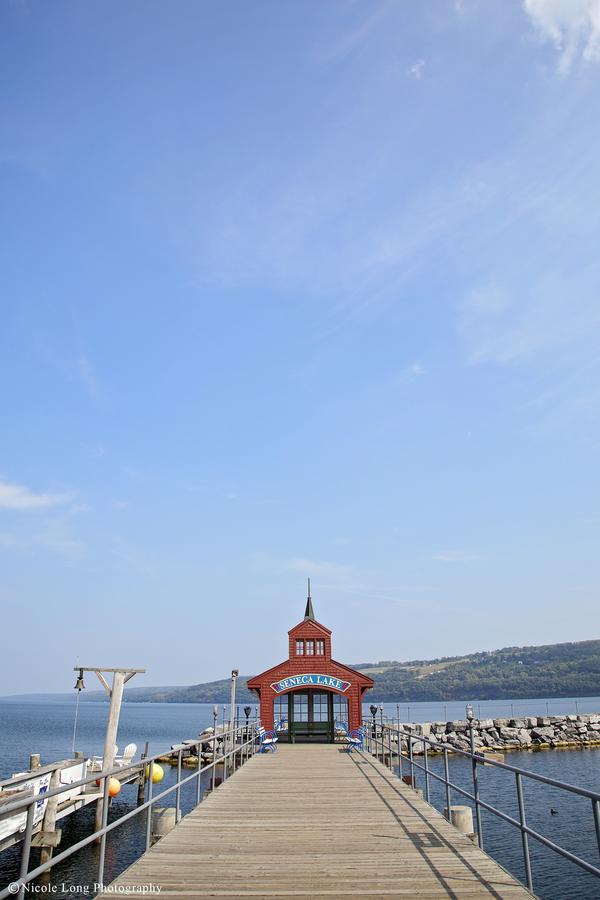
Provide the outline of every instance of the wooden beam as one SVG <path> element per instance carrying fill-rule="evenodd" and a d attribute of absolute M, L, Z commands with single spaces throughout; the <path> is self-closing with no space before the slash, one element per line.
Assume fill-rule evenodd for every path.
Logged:
<path fill-rule="evenodd" d="M 112 689 L 110 693 L 110 704 L 104 745 L 102 767 L 102 772 L 107 772 L 113 767 L 115 754 L 115 747 L 120 711 L 122 702 L 124 681 L 124 675 L 123 671 L 114 671 Z M 96 831 L 102 826 L 103 800 L 101 797 L 97 802 L 96 811 Z"/>
<path fill-rule="evenodd" d="M 133 673 L 131 674 L 145 673 L 147 669 L 139 668 L 133 668 L 129 667 L 115 668 L 99 667 L 95 666 L 91 667 L 79 666 L 75 666 L 72 671 L 88 671 L 97 672 L 99 671 L 109 673 Z"/>
<path fill-rule="evenodd" d="M 108 695 L 110 698 L 112 690 L 108 683 L 100 671 L 96 671 L 95 675 L 96 674 Z"/>

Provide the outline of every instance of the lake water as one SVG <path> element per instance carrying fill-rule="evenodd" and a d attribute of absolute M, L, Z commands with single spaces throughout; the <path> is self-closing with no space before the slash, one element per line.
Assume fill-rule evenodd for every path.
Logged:
<path fill-rule="evenodd" d="M 75 702 L 54 702 L 0 702 L 0 779 L 27 769 L 30 752 L 41 753 L 43 763 L 71 756 Z M 184 739 L 193 737 L 213 722 L 213 704 L 123 704 L 117 744 L 122 748 L 133 740 L 141 751 L 148 740 L 150 753 L 157 753 Z M 526 784 L 527 823 L 555 841 L 598 865 L 598 854 L 590 802 L 539 784 Z M 600 898 L 600 882 L 531 840 L 535 892 L 545 900 L 576 900 Z M 515 752 L 506 755 L 508 763 L 600 792 L 600 750 Z M 583 699 L 513 700 L 474 702 L 476 715 L 491 717 L 600 711 L 600 698 Z M 517 877 L 523 879 L 520 833 L 492 815 L 483 812 L 484 849 Z M 119 827 L 107 840 L 105 882 L 109 881 L 141 854 L 144 843 L 144 815 Z M 51 884 L 58 887 L 52 897 L 78 896 L 72 885 L 93 885 L 98 849 L 93 845 L 53 869 Z M 75 747 L 87 756 L 102 753 L 107 703 L 80 703 Z M 416 722 L 465 718 L 465 703 L 445 703 L 383 704 L 385 716 Z M 480 770 L 481 797 L 518 819 L 513 778 L 490 766 Z M 90 807 L 62 821 L 62 849 L 87 834 L 93 826 L 94 810 Z M 17 847 L 0 855 L 0 889 L 17 876 L 19 851 Z M 111 807 L 110 819 L 116 818 L 135 805 L 137 787 L 125 785 Z M 451 778 L 459 785 L 471 790 L 471 771 L 468 761 L 451 757 Z M 445 806 L 444 789 L 431 779 L 431 801 L 439 810 Z M 183 790 L 183 811 L 192 807 L 193 788 Z M 167 766 L 162 788 L 174 782 L 174 773 Z M 433 758 L 431 770 L 439 771 L 441 760 Z M 369 718 L 369 704 L 365 704 L 365 718 Z M 550 808 L 558 809 L 558 815 L 550 816 Z M 466 802 L 456 795 L 452 803 Z M 423 777 L 418 774 L 419 787 L 423 787 Z M 219 705 L 219 720 L 223 715 L 223 706 Z"/>

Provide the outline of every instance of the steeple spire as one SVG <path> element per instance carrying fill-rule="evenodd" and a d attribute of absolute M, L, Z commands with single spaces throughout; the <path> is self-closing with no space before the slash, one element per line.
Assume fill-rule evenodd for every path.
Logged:
<path fill-rule="evenodd" d="M 308 578 L 308 591 L 307 600 L 304 618 L 305 622 L 307 620 L 315 621 L 315 618 L 312 604 L 310 578 Z"/>

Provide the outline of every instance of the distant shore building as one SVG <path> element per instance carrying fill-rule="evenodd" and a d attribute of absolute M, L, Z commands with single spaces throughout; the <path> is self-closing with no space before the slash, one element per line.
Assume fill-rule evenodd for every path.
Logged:
<path fill-rule="evenodd" d="M 248 680 L 247 687 L 260 697 L 260 718 L 265 728 L 272 729 L 285 722 L 288 728 L 280 732 L 280 740 L 286 733 L 290 742 L 305 741 L 333 742 L 336 722 L 343 723 L 350 729 L 358 728 L 362 721 L 362 697 L 374 684 L 374 680 L 360 672 L 333 659 L 331 655 L 331 631 L 315 619 L 309 585 L 309 590 L 304 619 L 289 631 L 289 656 L 287 660 Z"/>

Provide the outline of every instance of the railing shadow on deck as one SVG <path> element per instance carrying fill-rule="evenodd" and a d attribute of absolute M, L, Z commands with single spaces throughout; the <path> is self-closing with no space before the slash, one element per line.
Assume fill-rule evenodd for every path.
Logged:
<path fill-rule="evenodd" d="M 594 876 L 600 878 L 600 868 L 556 843 L 549 838 L 527 825 L 523 780 L 529 779 L 587 799 L 591 802 L 591 813 L 598 849 L 600 853 L 600 794 L 583 788 L 496 760 L 476 751 L 473 739 L 473 725 L 470 721 L 470 750 L 449 749 L 447 745 L 397 725 L 365 720 L 363 725 L 365 751 L 386 763 L 393 773 L 395 758 L 399 777 L 403 779 L 404 766 L 408 767 L 411 785 L 415 786 L 415 770 L 420 770 L 424 776 L 424 799 L 430 804 L 430 778 L 434 779 L 444 787 L 447 813 L 450 818 L 453 790 L 474 804 L 477 842 L 480 848 L 484 849 L 481 809 L 494 815 L 520 831 L 526 885 L 533 894 L 533 880 L 529 844 L 529 837 Z M 518 820 L 481 798 L 478 771 L 480 766 L 492 766 L 507 773 L 507 779 L 513 776 L 519 814 Z M 450 779 L 449 756 L 461 757 L 469 760 L 472 772 L 472 793 Z M 432 752 L 437 755 L 443 754 L 443 776 L 430 769 L 429 757 Z M 417 755 L 422 756 L 422 764 L 415 759 Z"/>
<path fill-rule="evenodd" d="M 457 846 L 455 842 L 451 842 L 438 832 L 434 835 L 440 846 L 444 846 L 460 859 L 465 866 L 490 895 L 500 900 L 504 895 L 498 892 L 488 878 L 484 878 L 473 863 Z M 436 865 L 436 858 L 426 851 L 431 849 L 431 844 L 418 848 L 422 859 L 444 890 L 448 897 L 458 899 L 457 894 L 444 873 L 443 868 Z M 385 797 L 376 780 L 368 776 L 363 767 L 359 765 L 357 756 L 352 755 L 351 759 L 357 766 L 374 792 L 389 811 L 408 839 L 413 840 L 413 836 L 405 823 Z M 413 813 L 420 817 L 424 824 L 431 828 L 433 823 L 423 815 L 422 800 L 411 802 L 411 791 L 406 794 L 402 792 L 402 798 L 410 807 Z M 380 772 L 387 786 L 398 792 L 398 788 Z M 457 876 L 453 873 L 452 880 L 456 880 Z"/>

